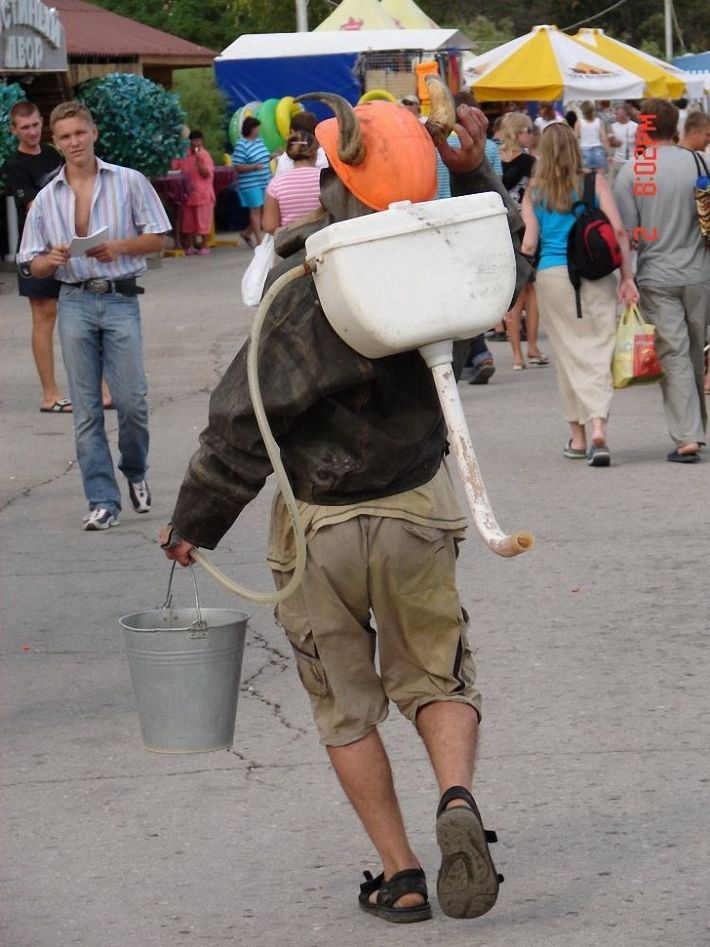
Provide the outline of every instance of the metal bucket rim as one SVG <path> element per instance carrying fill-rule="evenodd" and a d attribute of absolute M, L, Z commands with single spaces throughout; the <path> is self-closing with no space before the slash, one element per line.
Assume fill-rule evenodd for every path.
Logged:
<path fill-rule="evenodd" d="M 197 620 L 197 614 L 196 609 L 188 607 L 184 608 L 175 608 L 165 609 L 157 608 L 128 614 L 119 618 L 120 625 L 126 630 L 136 633 L 177 632 L 186 632 L 192 629 L 192 622 L 184 626 L 161 624 L 156 627 L 135 627 L 129 622 L 140 616 L 145 616 L 153 614 L 160 614 L 166 611 L 178 612 L 183 611 L 191 611 L 195 613 L 195 620 Z M 214 630 L 227 627 L 231 625 L 247 625 L 249 618 L 249 614 L 231 609 L 201 608 L 200 610 L 209 630 Z M 214 617 L 226 619 L 214 624 L 209 620 Z M 231 616 L 228 620 L 224 616 Z"/>

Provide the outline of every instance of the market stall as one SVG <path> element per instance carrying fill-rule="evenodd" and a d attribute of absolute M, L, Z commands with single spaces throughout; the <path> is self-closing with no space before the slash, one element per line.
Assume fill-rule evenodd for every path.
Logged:
<path fill-rule="evenodd" d="M 458 88 L 461 51 L 472 49 L 474 44 L 461 32 L 454 30 L 346 30 L 303 33 L 247 34 L 241 36 L 221 53 L 214 61 L 217 82 L 227 96 L 234 110 L 249 102 L 299 95 L 316 90 L 338 93 L 354 105 L 364 92 L 374 89 L 384 89 L 397 96 L 417 92 L 415 65 L 429 59 L 438 62 L 444 76 L 449 69 L 455 74 L 452 78 Z"/>

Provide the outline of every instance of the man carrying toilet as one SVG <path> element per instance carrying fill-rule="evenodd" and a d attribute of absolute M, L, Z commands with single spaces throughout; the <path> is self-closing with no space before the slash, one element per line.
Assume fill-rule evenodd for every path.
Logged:
<path fill-rule="evenodd" d="M 383 872 L 374 879 L 367 871 L 357 900 L 364 911 L 396 923 L 421 921 L 432 917 L 424 871 L 407 837 L 388 757 L 378 731 L 392 701 L 414 725 L 429 752 L 440 790 L 435 824 L 441 855 L 437 891 L 440 908 L 451 917 L 474 918 L 494 907 L 500 880 L 487 845 L 496 837 L 485 830 L 471 791 L 481 700 L 468 641 L 467 619 L 455 586 L 456 548 L 466 526 L 445 464 L 446 430 L 431 374 L 417 351 L 369 360 L 348 347 L 330 327 L 321 309 L 311 276 L 293 281 L 275 299 L 264 326 L 260 351 L 260 382 L 267 414 L 296 496 L 309 547 L 303 583 L 277 607 L 277 617 L 292 646 L 299 675 L 308 694 L 316 726 L 338 778 L 380 857 Z M 393 200 L 431 201 L 436 191 L 436 156 L 427 130 L 408 112 L 391 103 L 375 102 L 353 108 L 338 96 L 320 96 L 338 115 L 315 129 L 331 166 L 320 175 L 324 218 L 282 232 L 275 248 L 284 261 L 271 272 L 269 282 L 304 259 L 305 238 L 324 225 L 385 209 Z M 209 424 L 186 472 L 170 525 L 160 535 L 167 556 L 187 566 L 193 547 L 214 548 L 271 472 L 246 385 L 246 344 L 212 395 Z M 486 119 L 480 111 L 463 105 L 458 109 L 460 149 L 451 149 L 440 134 L 438 147 L 451 173 L 453 194 L 498 191 L 508 206 L 513 230 L 521 223 L 484 157 Z M 273 504 L 268 559 L 278 588 L 287 584 L 295 561 L 293 534 L 283 500 L 278 494 Z M 526 263 L 519 258 L 518 288 L 527 280 Z"/>

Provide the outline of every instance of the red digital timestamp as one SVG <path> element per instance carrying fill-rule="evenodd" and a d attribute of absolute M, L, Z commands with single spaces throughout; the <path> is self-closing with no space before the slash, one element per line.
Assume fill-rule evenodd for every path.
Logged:
<path fill-rule="evenodd" d="M 639 127 L 637 132 L 634 153 L 634 180 L 633 193 L 637 196 L 654 196 L 657 192 L 657 185 L 655 179 L 657 167 L 657 149 L 649 136 L 648 131 L 655 131 L 655 115 L 640 114 L 639 119 Z M 640 226 L 633 229 L 632 236 L 633 241 L 654 241 L 658 239 L 657 227 L 648 232 L 645 227 Z"/>

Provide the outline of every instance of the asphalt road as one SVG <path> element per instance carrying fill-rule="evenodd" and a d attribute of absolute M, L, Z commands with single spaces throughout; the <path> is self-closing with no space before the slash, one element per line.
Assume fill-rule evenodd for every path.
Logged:
<path fill-rule="evenodd" d="M 144 752 L 118 617 L 161 604 L 169 571 L 157 544 L 157 528 L 169 517 L 181 476 L 206 417 L 208 393 L 248 332 L 253 312 L 242 307 L 238 284 L 250 255 L 245 249 L 220 249 L 207 258 L 172 259 L 147 274 L 142 302 L 151 405 L 153 513 L 139 517 L 126 509 L 120 527 L 101 534 L 81 531 L 84 504 L 69 418 L 40 414 L 25 301 L 2 295 L 2 532 L 4 761 L 2 767 L 3 947 L 162 947 L 242 945 L 265 947 L 431 947 L 701 947 L 710 943 L 709 543 L 710 461 L 691 467 L 665 463 L 669 444 L 656 387 L 616 393 L 611 420 L 612 468 L 598 470 L 561 457 L 566 437 L 551 366 L 513 373 L 508 345 L 494 344 L 498 372 L 487 387 L 460 386 L 467 416 L 499 520 L 506 529 L 532 529 L 538 540 L 534 551 L 515 560 L 500 560 L 485 549 L 472 530 L 460 558 L 459 583 L 472 625 L 485 706 L 475 790 L 486 823 L 500 834 L 494 855 L 506 879 L 496 908 L 477 921 L 453 921 L 439 912 L 427 923 L 400 928 L 363 915 L 355 901 L 362 870 L 380 868 L 319 747 L 288 648 L 267 607 L 241 603 L 199 573 L 203 605 L 244 608 L 251 616 L 233 750 L 171 758 Z M 424 749 L 395 711 L 383 727 L 411 836 L 434 889 L 439 857 L 432 834 L 437 792 Z M 271 588 L 264 560 L 270 483 L 221 545 L 214 559 L 238 579 L 261 589 Z M 179 575 L 177 598 L 191 604 L 191 582 Z M 116 418 L 105 416 L 115 442 Z"/>

